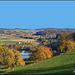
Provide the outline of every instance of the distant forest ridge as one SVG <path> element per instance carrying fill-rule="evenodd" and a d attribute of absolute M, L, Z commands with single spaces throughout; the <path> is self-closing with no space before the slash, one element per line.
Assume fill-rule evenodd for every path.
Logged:
<path fill-rule="evenodd" d="M 15 28 L 10 29 L 12 28 L 0 28 L 0 30 L 16 30 L 14 29 L 19 30 L 41 30 L 39 31 L 44 30 L 59 30 L 57 31 L 64 30 L 75 30 L 75 28 L 43 28 L 31 29 L 27 29 Z"/>

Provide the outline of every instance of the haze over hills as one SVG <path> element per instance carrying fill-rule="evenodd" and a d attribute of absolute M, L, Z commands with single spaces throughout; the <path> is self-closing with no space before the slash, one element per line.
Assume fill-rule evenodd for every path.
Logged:
<path fill-rule="evenodd" d="M 27 29 L 15 28 L 11 29 L 7 28 L 0 28 L 0 30 L 32 30 L 43 31 L 44 29 L 44 31 L 48 30 L 52 30 L 61 31 L 75 31 L 75 28 L 43 28 L 31 29 Z"/>
<path fill-rule="evenodd" d="M 57 31 L 64 30 L 75 30 L 75 29 L 69 28 L 39 28 L 35 30 L 59 30 Z"/>
<path fill-rule="evenodd" d="M 47 30 L 45 29 L 50 30 L 57 30 L 58 29 L 58 30 L 62 29 L 69 30 L 75 30 L 75 28 L 39 28 L 35 28 L 35 30 Z M 1 29 L 21 29 L 23 28 L 0 28 Z M 24 29 L 24 27 L 23 30 L 29 30 L 27 29 L 31 30 L 28 28 Z M 32 30 L 34 30 L 33 28 Z"/>

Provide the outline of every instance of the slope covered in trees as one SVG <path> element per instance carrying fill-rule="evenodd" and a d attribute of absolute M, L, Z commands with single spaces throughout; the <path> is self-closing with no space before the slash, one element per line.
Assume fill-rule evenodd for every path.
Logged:
<path fill-rule="evenodd" d="M 48 34 L 54 33 L 58 34 L 62 33 L 60 31 L 52 30 L 47 30 L 43 31 L 40 31 L 35 34 L 36 35 L 43 35 L 41 36 Z"/>

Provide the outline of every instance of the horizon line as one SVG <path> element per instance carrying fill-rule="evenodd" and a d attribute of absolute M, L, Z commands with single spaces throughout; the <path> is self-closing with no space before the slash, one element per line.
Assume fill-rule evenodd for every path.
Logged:
<path fill-rule="evenodd" d="M 47 29 L 45 28 L 31 28 L 33 29 L 27 28 L 0 28 L 1 29 L 18 29 L 27 30 L 27 29 L 31 30 L 42 29 Z M 75 28 L 66 28 L 68 27 L 62 28 L 58 28 L 48 27 L 46 28 L 53 29 L 75 29 Z"/>

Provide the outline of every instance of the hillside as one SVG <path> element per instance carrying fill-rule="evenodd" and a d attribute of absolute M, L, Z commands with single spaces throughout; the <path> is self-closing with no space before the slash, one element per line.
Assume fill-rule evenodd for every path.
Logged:
<path fill-rule="evenodd" d="M 44 31 L 48 30 L 52 30 L 61 31 L 70 31 L 75 32 L 75 29 L 71 28 L 39 28 L 34 30 L 43 31 L 44 29 Z"/>
<path fill-rule="evenodd" d="M 15 71 L 10 71 L 9 69 L 9 71 L 5 69 L 1 68 L 3 69 L 0 69 L 0 73 L 4 72 L 6 74 L 12 74 L 10 75 L 15 74 L 22 74 L 20 75 L 27 74 L 75 74 L 75 51 L 72 51 L 72 52 L 60 55 L 53 57 L 50 59 L 42 60 L 44 61 L 31 65 L 25 65 L 24 67 L 20 66 L 18 66 L 18 67 L 13 70 Z"/>

